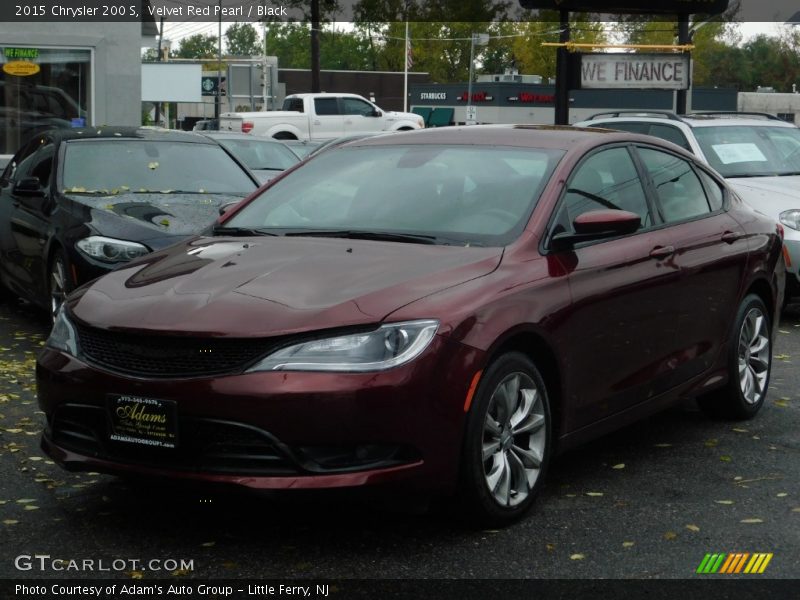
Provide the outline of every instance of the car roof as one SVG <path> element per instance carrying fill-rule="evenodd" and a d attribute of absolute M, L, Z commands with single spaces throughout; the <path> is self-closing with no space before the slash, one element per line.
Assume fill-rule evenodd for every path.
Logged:
<path fill-rule="evenodd" d="M 183 142 L 209 144 L 214 144 L 214 141 L 197 133 L 159 128 L 112 126 L 100 126 L 96 127 L 70 128 L 53 128 L 40 133 L 37 137 L 47 136 L 53 138 L 57 142 L 90 139 L 136 139 L 156 141 Z"/>
<path fill-rule="evenodd" d="M 578 145 L 590 146 L 601 143 L 619 141 L 639 141 L 652 144 L 654 137 L 608 129 L 541 125 L 473 125 L 471 126 L 456 126 L 397 132 L 391 135 L 381 135 L 365 138 L 348 143 L 348 147 L 419 144 L 444 145 L 514 146 L 533 148 L 547 148 L 568 150 Z"/>
<path fill-rule="evenodd" d="M 683 115 L 678 115 L 670 111 L 642 109 L 644 110 L 611 111 L 604 113 L 598 113 L 587 119 L 578 122 L 583 124 L 596 123 L 608 124 L 618 122 L 639 122 L 671 124 L 682 123 L 689 127 L 747 126 L 762 127 L 795 127 L 794 125 L 775 116 L 765 113 L 754 113 L 730 111 L 714 111 L 690 113 Z"/>
<path fill-rule="evenodd" d="M 239 139 L 285 145 L 282 140 L 277 140 L 273 138 L 264 136 L 254 135 L 240 132 L 210 131 L 200 131 L 200 135 L 214 139 Z"/>

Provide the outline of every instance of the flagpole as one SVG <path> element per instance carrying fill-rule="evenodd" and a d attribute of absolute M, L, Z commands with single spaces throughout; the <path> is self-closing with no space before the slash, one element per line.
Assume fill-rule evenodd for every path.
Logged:
<path fill-rule="evenodd" d="M 403 107 L 404 112 L 408 112 L 408 67 L 409 45 L 409 23 L 406 18 L 405 25 L 405 42 L 404 65 L 404 84 Z"/>

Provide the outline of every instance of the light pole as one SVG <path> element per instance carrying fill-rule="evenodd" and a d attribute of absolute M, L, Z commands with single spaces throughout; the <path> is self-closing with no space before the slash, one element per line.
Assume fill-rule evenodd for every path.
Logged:
<path fill-rule="evenodd" d="M 470 54 L 469 75 L 465 121 L 467 125 L 472 125 L 476 124 L 476 111 L 472 104 L 472 86 L 474 74 L 474 54 L 476 45 L 483 46 L 487 45 L 490 38 L 489 34 L 483 33 L 472 33 L 471 38 Z"/>

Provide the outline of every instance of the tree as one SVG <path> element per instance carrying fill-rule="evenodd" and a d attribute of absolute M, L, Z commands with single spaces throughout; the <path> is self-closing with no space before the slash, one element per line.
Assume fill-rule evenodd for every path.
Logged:
<path fill-rule="evenodd" d="M 263 54 L 263 47 L 260 42 L 258 34 L 254 26 L 248 23 L 236 23 L 229 27 L 225 33 L 227 53 L 234 56 L 254 56 Z"/>
<path fill-rule="evenodd" d="M 217 37 L 213 35 L 197 34 L 182 39 L 179 44 L 177 51 L 172 55 L 177 58 L 191 59 L 212 58 L 216 57 L 218 53 Z"/>

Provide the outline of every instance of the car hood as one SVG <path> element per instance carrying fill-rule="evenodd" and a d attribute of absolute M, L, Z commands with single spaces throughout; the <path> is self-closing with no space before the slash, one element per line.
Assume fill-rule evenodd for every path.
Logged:
<path fill-rule="evenodd" d="M 125 219 L 127 224 L 135 229 L 135 240 L 145 243 L 175 236 L 184 236 L 195 235 L 215 221 L 219 216 L 219 209 L 224 205 L 241 200 L 245 195 L 192 193 L 126 193 L 104 196 L 73 194 L 66 193 L 67 197 L 74 202 L 89 208 L 92 214 L 91 220 L 93 228 L 100 234 L 114 236 L 113 232 L 119 229 L 120 218 Z M 156 243 L 155 248 L 163 247 Z"/>
<path fill-rule="evenodd" d="M 128 329 L 240 337 L 261 337 L 348 326 L 377 323 L 402 306 L 442 290 L 485 275 L 497 268 L 503 253 L 503 248 L 438 246 L 332 238 L 261 237 L 227 238 L 196 238 L 148 256 L 96 280 L 69 298 L 70 309 L 79 320 L 105 329 Z"/>
<path fill-rule="evenodd" d="M 749 205 L 757 211 L 767 216 L 777 220 L 780 213 L 786 210 L 795 209 L 800 209 L 800 176 L 774 176 L 770 177 L 738 178 L 727 178 L 726 180 L 741 198 Z"/>

